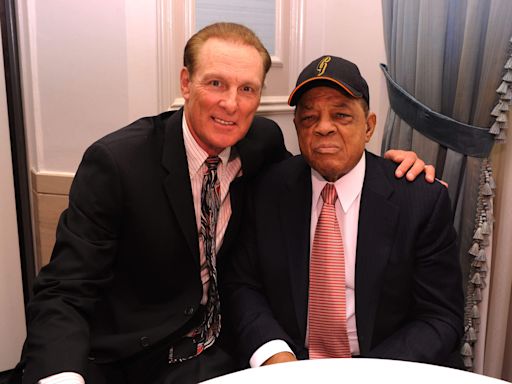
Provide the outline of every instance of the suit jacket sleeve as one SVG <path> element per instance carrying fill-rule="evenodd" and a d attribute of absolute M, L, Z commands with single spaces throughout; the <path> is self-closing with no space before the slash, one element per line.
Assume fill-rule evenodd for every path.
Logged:
<path fill-rule="evenodd" d="M 227 266 L 225 291 L 224 312 L 233 330 L 236 339 L 240 359 L 242 366 L 248 366 L 249 360 L 253 353 L 266 342 L 277 339 L 283 340 L 291 346 L 293 342 L 283 327 L 279 324 L 267 299 L 259 264 L 258 247 L 255 234 L 258 224 L 255 223 L 253 200 L 250 195 L 245 204 L 245 215 L 240 237 L 236 243 L 231 259 L 231 263 Z"/>
<path fill-rule="evenodd" d="M 24 347 L 24 383 L 33 383 L 40 379 L 62 371 L 74 371 L 84 376 L 89 350 L 89 330 L 88 317 L 100 295 L 111 279 L 111 267 L 115 260 L 117 239 L 120 223 L 120 206 L 122 199 L 120 183 L 115 164 L 106 147 L 97 142 L 87 150 L 74 179 L 69 196 L 69 207 L 61 216 L 58 226 L 56 243 L 50 263 L 40 271 L 34 287 L 34 297 L 27 309 L 28 319 L 28 332 L 27 341 Z"/>
<path fill-rule="evenodd" d="M 424 211 L 425 220 L 418 224 L 414 240 L 413 274 L 411 292 L 412 301 L 407 320 L 393 333 L 371 349 L 364 357 L 399 359 L 447 365 L 457 365 L 450 362 L 450 354 L 457 353 L 462 332 L 463 316 L 463 298 L 460 267 L 457 256 L 456 235 L 452 222 L 450 203 L 446 189 L 440 186 L 436 188 L 429 188 L 428 198 L 416 202 L 408 207 L 409 211 Z M 387 320 L 376 318 L 376 322 Z M 397 241 L 402 241 L 398 233 Z M 408 214 L 414 217 L 414 212 Z"/>

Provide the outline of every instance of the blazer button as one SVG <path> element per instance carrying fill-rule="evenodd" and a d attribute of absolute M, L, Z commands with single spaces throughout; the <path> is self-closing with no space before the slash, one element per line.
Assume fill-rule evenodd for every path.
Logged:
<path fill-rule="evenodd" d="M 151 345 L 149 337 L 144 336 L 140 338 L 140 343 L 143 348 L 146 348 L 150 346 Z"/>
<path fill-rule="evenodd" d="M 193 315 L 194 313 L 194 307 L 192 306 L 187 307 L 184 311 L 184 315 L 189 316 Z"/>

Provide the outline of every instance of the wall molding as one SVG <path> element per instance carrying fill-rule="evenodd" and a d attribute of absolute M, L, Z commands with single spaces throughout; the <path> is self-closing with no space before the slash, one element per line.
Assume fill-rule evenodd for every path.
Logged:
<path fill-rule="evenodd" d="M 32 169 L 31 174 L 32 190 L 37 193 L 45 194 L 62 195 L 68 195 L 74 177 L 74 173 L 62 172 L 38 172 Z"/>
<path fill-rule="evenodd" d="M 50 260 L 51 254 L 55 241 L 55 236 L 57 224 L 62 211 L 68 207 L 68 195 L 74 175 L 73 173 L 55 172 L 38 172 L 32 168 L 31 172 L 34 232 L 35 236 L 36 255 L 35 259 L 36 269 L 38 270 Z"/>
<path fill-rule="evenodd" d="M 172 100 L 171 85 L 174 80 L 172 77 L 171 60 L 171 51 L 169 48 L 171 45 L 171 36 L 170 31 L 172 27 L 171 21 L 172 19 L 172 8 L 170 2 L 167 0 L 157 0 L 157 21 L 158 25 L 157 36 L 157 63 L 158 101 L 158 110 L 163 111 L 169 109 L 169 100 Z"/>

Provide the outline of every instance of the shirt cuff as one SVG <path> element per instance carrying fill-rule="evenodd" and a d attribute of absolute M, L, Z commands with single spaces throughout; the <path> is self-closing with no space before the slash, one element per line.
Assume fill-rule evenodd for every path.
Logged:
<path fill-rule="evenodd" d="M 264 344 L 255 351 L 251 357 L 249 361 L 251 368 L 259 367 L 267 360 L 272 356 L 278 353 L 283 352 L 289 352 L 293 354 L 292 350 L 285 341 L 277 339 L 279 340 L 272 340 Z"/>
<path fill-rule="evenodd" d="M 39 379 L 38 384 L 86 384 L 83 378 L 80 374 L 72 372 L 61 372 L 63 373 L 56 374 L 40 380 Z"/>

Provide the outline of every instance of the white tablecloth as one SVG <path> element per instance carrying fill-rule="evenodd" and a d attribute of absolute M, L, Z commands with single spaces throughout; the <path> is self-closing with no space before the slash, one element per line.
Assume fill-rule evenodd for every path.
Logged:
<path fill-rule="evenodd" d="M 325 383 L 347 383 L 364 384 L 368 383 L 417 384 L 453 384 L 457 383 L 466 384 L 497 384 L 506 382 L 478 374 L 432 365 L 392 360 L 356 358 L 358 359 L 332 359 L 310 360 L 279 364 L 257 368 L 248 369 L 230 374 L 206 381 L 205 384 L 267 384 L 280 383 L 285 384 L 312 383 L 316 384 Z"/>

